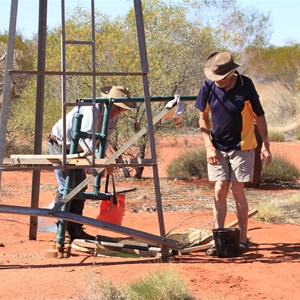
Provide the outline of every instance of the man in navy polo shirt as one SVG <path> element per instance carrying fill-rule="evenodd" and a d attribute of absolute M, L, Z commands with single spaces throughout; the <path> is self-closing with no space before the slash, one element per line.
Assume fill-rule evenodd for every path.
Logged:
<path fill-rule="evenodd" d="M 255 121 L 262 139 L 261 158 L 268 166 L 272 158 L 269 145 L 266 119 L 257 92 L 251 79 L 238 73 L 237 69 L 240 65 L 234 62 L 231 54 L 227 52 L 214 52 L 206 59 L 203 71 L 207 79 L 203 83 L 195 103 L 195 107 L 200 110 L 199 123 L 201 134 L 205 144 L 208 166 L 208 179 L 215 182 L 214 203 L 214 228 L 224 228 L 227 211 L 227 196 L 230 187 L 236 203 L 237 216 L 240 229 L 240 253 L 246 252 L 248 248 L 247 230 L 248 226 L 248 203 L 244 191 L 244 184 L 253 180 L 255 150 L 257 143 L 254 132 L 254 123 Z M 207 251 L 207 255 L 216 255 L 216 250 L 214 246 Z M 209 112 L 211 116 L 211 124 L 209 118 Z"/>

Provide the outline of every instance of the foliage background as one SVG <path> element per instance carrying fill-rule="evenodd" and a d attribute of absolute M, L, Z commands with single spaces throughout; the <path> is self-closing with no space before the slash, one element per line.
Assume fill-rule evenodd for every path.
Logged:
<path fill-rule="evenodd" d="M 255 10 L 247 11 L 241 9 L 235 1 L 204 1 L 186 0 L 175 2 L 160 0 L 144 0 L 143 11 L 149 69 L 149 84 L 151 96 L 193 95 L 197 94 L 204 78 L 202 71 L 203 62 L 209 53 L 221 49 L 231 51 L 236 59 L 242 66 L 240 71 L 254 80 L 264 106 L 269 127 L 273 130 L 283 132 L 285 139 L 297 139 L 300 135 L 299 114 L 300 66 L 300 44 L 290 44 L 283 47 L 275 47 L 268 44 L 272 29 L 268 16 Z M 96 72 L 141 72 L 134 12 L 132 8 L 122 17 L 115 19 L 96 11 Z M 34 76 L 13 76 L 14 85 L 10 107 L 8 131 L 8 143 L 21 139 L 29 142 L 33 140 L 34 131 L 36 80 Z M 61 85 L 59 76 L 46 76 L 44 118 L 43 129 L 45 140 L 52 126 L 61 116 Z M 66 40 L 91 40 L 91 27 L 90 12 L 78 6 L 66 18 Z M 15 44 L 15 69 L 36 70 L 37 62 L 37 37 L 27 40 L 18 33 Z M 140 102 L 135 112 L 123 115 L 120 121 L 121 125 L 116 133 L 114 147 L 118 148 L 133 132 L 137 132 L 145 125 L 146 119 L 145 105 Z M 91 48 L 86 45 L 67 45 L 66 58 L 67 71 L 92 71 Z M 61 67 L 61 44 L 60 27 L 47 31 L 47 48 L 46 71 L 58 71 Z M 67 80 L 67 102 L 73 102 L 80 97 L 92 97 L 92 78 L 85 76 L 69 76 Z M 142 78 L 133 77 L 101 76 L 97 78 L 97 95 L 100 96 L 100 88 L 105 85 L 120 84 L 129 88 L 133 96 L 143 96 Z M 185 113 L 183 126 L 179 133 L 189 133 L 198 129 L 198 113 L 193 107 L 193 102 L 185 103 Z M 0 33 L 0 57 L 6 52 L 7 32 Z M 134 156 L 145 157 L 147 150 L 147 138 L 139 146 Z M 173 122 L 166 122 L 161 130 L 169 132 L 175 128 Z M 152 108 L 154 116 L 165 103 L 152 103 Z M 1 81 L 3 82 L 4 63 L 0 62 Z"/>

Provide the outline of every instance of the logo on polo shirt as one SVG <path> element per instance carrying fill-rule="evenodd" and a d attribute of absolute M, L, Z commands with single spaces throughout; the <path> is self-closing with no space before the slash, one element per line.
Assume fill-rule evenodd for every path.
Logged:
<path fill-rule="evenodd" d="M 245 98 L 242 94 L 242 96 L 236 95 L 235 98 L 236 101 L 245 102 Z"/>

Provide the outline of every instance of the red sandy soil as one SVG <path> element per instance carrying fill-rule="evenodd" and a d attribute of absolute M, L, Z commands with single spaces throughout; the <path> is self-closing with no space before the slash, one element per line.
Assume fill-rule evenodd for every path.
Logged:
<path fill-rule="evenodd" d="M 45 257 L 50 242 L 55 240 L 55 233 L 47 232 L 38 232 L 36 240 L 29 240 L 29 216 L 0 214 L 0 241 L 3 245 L 0 249 L 0 299 L 84 299 L 89 299 L 88 288 L 91 284 L 87 278 L 92 275 L 93 279 L 110 279 L 114 284 L 122 286 L 145 276 L 151 271 L 171 269 L 180 273 L 190 288 L 193 295 L 199 299 L 299 299 L 300 281 L 300 226 L 293 224 L 266 224 L 251 218 L 249 222 L 249 235 L 252 243 L 249 252 L 237 258 L 219 258 L 206 256 L 204 251 L 196 252 L 185 255 L 173 255 L 169 263 L 160 263 L 158 258 L 95 257 L 89 254 L 73 250 L 71 257 L 63 259 Z M 202 180 L 176 181 L 166 179 L 166 167 L 170 161 L 194 147 L 201 145 L 200 136 L 187 136 L 173 139 L 162 139 L 157 142 L 160 180 L 163 205 L 165 209 L 164 216 L 165 231 L 193 228 L 212 229 L 212 213 L 211 209 L 212 185 Z M 133 179 L 117 180 L 117 190 L 136 186 L 138 191 L 126 194 L 126 208 L 122 225 L 128 227 L 159 235 L 159 228 L 157 214 L 152 208 L 156 206 L 153 188 L 153 179 L 138 180 Z M 30 206 L 32 172 L 11 171 L 2 173 L 1 204 Z M 41 178 L 40 207 L 47 205 L 54 197 L 56 182 L 52 171 L 42 171 Z M 300 168 L 300 143 L 272 144 L 273 153 L 282 155 Z M 262 188 L 256 191 L 258 202 L 268 194 L 276 196 L 280 192 L 283 196 L 298 192 L 285 189 Z M 99 205 L 88 201 L 83 215 L 94 217 L 98 216 Z M 101 229 L 85 226 L 86 231 L 92 234 L 103 234 L 114 237 L 119 234 L 106 232 Z M 230 210 L 227 220 L 229 222 L 235 219 L 234 213 Z M 253 189 L 248 189 L 247 193 L 252 197 Z M 145 175 L 150 176 L 151 172 L 146 170 Z"/>

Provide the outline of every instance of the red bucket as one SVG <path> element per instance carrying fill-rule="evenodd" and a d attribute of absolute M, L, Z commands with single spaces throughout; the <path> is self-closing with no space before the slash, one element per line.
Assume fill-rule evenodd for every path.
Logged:
<path fill-rule="evenodd" d="M 111 223 L 118 225 L 122 225 L 123 216 L 125 208 L 125 195 L 123 194 L 117 194 L 116 196 L 117 200 L 117 204 L 113 204 L 113 197 L 110 198 L 110 200 L 102 200 L 100 206 L 100 212 L 96 219 L 106 222 Z"/>

